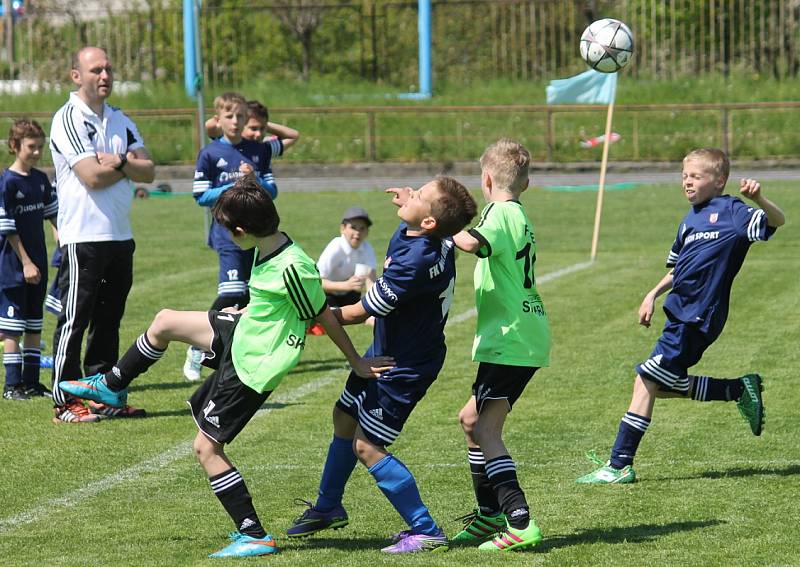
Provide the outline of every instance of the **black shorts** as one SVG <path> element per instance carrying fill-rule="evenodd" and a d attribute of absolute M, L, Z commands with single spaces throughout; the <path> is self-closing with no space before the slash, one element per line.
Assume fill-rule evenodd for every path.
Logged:
<path fill-rule="evenodd" d="M 537 367 L 515 366 L 481 362 L 477 374 L 476 379 L 472 387 L 472 392 L 476 399 L 477 410 L 480 414 L 483 404 L 486 400 L 503 399 L 507 401 L 510 412 L 516 400 L 520 397 L 528 383 L 539 368 Z"/>
<path fill-rule="evenodd" d="M 361 293 L 357 291 L 352 291 L 341 295 L 333 294 L 326 294 L 326 298 L 329 306 L 334 307 L 343 307 L 349 305 L 355 304 L 361 301 Z"/>
<path fill-rule="evenodd" d="M 435 380 L 442 365 L 440 360 L 426 368 L 416 368 L 396 367 L 384 373 L 377 379 L 364 379 L 351 372 L 336 406 L 358 422 L 369 441 L 378 446 L 388 446 L 395 442 L 410 414 Z"/>
<path fill-rule="evenodd" d="M 216 369 L 194 393 L 188 401 L 194 419 L 201 432 L 213 441 L 223 444 L 231 442 L 251 419 L 271 393 L 271 391 L 260 393 L 242 383 L 237 376 L 232 360 L 231 348 L 234 331 L 241 315 L 212 310 L 207 314 L 214 334 L 206 366 Z"/>

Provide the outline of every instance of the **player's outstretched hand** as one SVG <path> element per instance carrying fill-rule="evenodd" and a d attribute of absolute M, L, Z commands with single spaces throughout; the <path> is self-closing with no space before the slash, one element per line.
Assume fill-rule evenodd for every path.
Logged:
<path fill-rule="evenodd" d="M 384 356 L 377 356 L 379 357 L 367 358 L 360 357 L 357 363 L 352 366 L 354 372 L 359 376 L 363 378 L 377 378 L 382 373 L 389 370 L 395 366 L 395 362 L 392 357 Z"/>
<path fill-rule="evenodd" d="M 749 199 L 754 200 L 760 196 L 761 192 L 761 186 L 759 182 L 754 179 L 746 178 L 740 179 L 740 194 Z"/>
<path fill-rule="evenodd" d="M 639 316 L 639 324 L 646 327 L 650 327 L 654 311 L 655 299 L 650 294 L 646 295 L 639 308 L 638 314 Z"/>
<path fill-rule="evenodd" d="M 410 187 L 405 187 L 401 188 L 387 188 L 384 192 L 393 194 L 392 203 L 399 207 L 404 205 L 410 196 L 413 189 Z"/>

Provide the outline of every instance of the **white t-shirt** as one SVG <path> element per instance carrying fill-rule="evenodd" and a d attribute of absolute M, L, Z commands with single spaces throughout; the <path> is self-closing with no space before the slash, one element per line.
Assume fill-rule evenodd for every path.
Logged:
<path fill-rule="evenodd" d="M 128 240 L 132 238 L 129 216 L 133 194 L 130 179 L 124 178 L 112 185 L 101 189 L 88 189 L 71 168 L 79 161 L 96 156 L 98 152 L 122 154 L 145 146 L 135 124 L 119 109 L 105 104 L 102 118 L 97 116 L 73 91 L 66 104 L 55 113 L 52 121 L 50 137 L 50 147 L 56 172 L 56 184 L 59 197 L 58 226 L 60 244 Z"/>
<path fill-rule="evenodd" d="M 374 270 L 376 266 L 376 260 L 374 250 L 369 242 L 363 241 L 359 247 L 355 249 L 351 247 L 344 237 L 340 236 L 331 240 L 322 253 L 317 263 L 320 274 L 322 278 L 333 281 L 346 281 L 355 274 L 356 264 L 366 264 Z M 348 292 L 334 292 L 335 295 L 342 295 Z"/>

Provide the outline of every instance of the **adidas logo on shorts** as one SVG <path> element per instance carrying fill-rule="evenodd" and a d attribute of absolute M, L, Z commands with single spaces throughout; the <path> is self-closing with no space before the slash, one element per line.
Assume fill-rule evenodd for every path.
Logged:
<path fill-rule="evenodd" d="M 370 410 L 367 412 L 374 417 L 380 420 L 382 420 L 382 410 L 381 408 L 378 408 Z"/>
<path fill-rule="evenodd" d="M 211 416 L 207 415 L 204 419 L 213 425 L 218 428 L 220 427 L 219 420 L 218 416 Z"/>

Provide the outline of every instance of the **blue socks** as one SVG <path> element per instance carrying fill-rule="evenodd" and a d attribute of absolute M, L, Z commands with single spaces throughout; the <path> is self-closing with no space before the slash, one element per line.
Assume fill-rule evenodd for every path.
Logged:
<path fill-rule="evenodd" d="M 435 535 L 440 531 L 421 499 L 414 477 L 401 461 L 390 454 L 368 469 L 376 481 L 379 488 L 414 532 L 428 535 Z"/>
<path fill-rule="evenodd" d="M 616 439 L 612 449 L 610 462 L 611 466 L 617 469 L 621 469 L 628 465 L 632 465 L 636 453 L 640 442 L 648 427 L 651 421 L 650 419 L 630 412 L 626 412 L 621 421 Z"/>
<path fill-rule="evenodd" d="M 329 511 L 341 504 L 345 486 L 357 462 L 357 458 L 352 447 L 353 440 L 338 437 L 334 435 L 330 444 L 320 483 L 318 497 L 314 508 L 323 512 Z"/>

